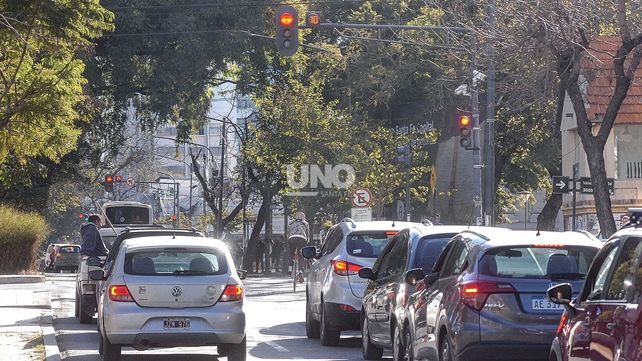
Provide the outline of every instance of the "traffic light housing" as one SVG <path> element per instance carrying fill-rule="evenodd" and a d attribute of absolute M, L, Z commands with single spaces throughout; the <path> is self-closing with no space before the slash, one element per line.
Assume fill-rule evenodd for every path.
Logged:
<path fill-rule="evenodd" d="M 105 176 L 104 183 L 105 191 L 108 192 L 113 192 L 114 188 L 114 184 L 113 186 L 114 180 L 114 176 L 110 174 L 109 174 Z"/>
<path fill-rule="evenodd" d="M 397 159 L 398 163 L 408 166 L 411 164 L 411 160 L 410 147 L 409 145 L 403 145 L 405 146 L 401 146 L 397 147 Z"/>
<path fill-rule="evenodd" d="M 297 51 L 299 46 L 298 31 L 298 15 L 297 11 L 294 7 L 285 5 L 287 6 L 280 6 L 275 15 L 276 39 L 276 47 L 280 54 L 284 56 L 293 56 Z"/>
<path fill-rule="evenodd" d="M 470 115 L 464 114 L 463 115 L 459 115 L 458 120 L 459 131 L 460 137 L 460 146 L 466 149 L 472 149 L 472 119 Z"/>

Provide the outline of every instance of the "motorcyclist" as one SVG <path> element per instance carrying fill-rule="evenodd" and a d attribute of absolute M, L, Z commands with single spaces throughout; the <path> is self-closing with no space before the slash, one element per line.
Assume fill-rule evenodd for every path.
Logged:
<path fill-rule="evenodd" d="M 83 256 L 94 257 L 106 256 L 108 252 L 101 235 L 99 231 L 102 221 L 100 216 L 96 214 L 93 214 L 88 217 L 88 222 L 83 224 L 80 229 L 81 239 L 81 253 Z"/>
<path fill-rule="evenodd" d="M 289 236 L 287 240 L 290 252 L 293 256 L 293 259 L 298 256 L 300 249 L 308 244 L 310 239 L 310 230 L 309 225 L 303 212 L 297 212 L 294 217 L 293 221 L 289 223 L 288 232 Z M 299 282 L 303 282 L 303 274 L 300 266 L 297 276 Z"/>

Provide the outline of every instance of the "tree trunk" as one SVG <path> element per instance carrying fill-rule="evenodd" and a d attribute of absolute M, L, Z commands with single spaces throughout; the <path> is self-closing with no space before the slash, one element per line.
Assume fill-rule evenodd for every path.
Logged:
<path fill-rule="evenodd" d="M 256 244 L 260 236 L 260 233 L 265 224 L 268 208 L 269 210 L 269 200 L 272 196 L 264 193 L 262 196 L 262 202 L 250 237 L 248 241 L 247 247 L 244 253 L 243 264 L 244 269 L 248 270 L 252 270 L 252 264 L 255 258 L 256 254 Z"/>
<path fill-rule="evenodd" d="M 551 194 L 541 212 L 537 217 L 537 229 L 543 231 L 554 231 L 555 229 L 556 220 L 557 216 L 562 204 L 562 194 Z"/>
<path fill-rule="evenodd" d="M 608 188 L 605 165 L 603 154 L 600 149 L 596 149 L 592 154 L 587 151 L 587 157 L 591 176 L 593 184 L 595 205 L 597 215 L 600 226 L 600 232 L 603 237 L 610 237 L 617 229 L 612 213 L 612 208 L 610 196 Z"/>

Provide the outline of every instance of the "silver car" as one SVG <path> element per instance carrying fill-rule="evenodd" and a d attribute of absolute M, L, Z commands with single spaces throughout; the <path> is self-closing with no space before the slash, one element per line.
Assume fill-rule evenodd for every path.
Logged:
<path fill-rule="evenodd" d="M 401 230 L 413 226 L 420 226 L 420 223 L 384 221 L 357 222 L 346 218 L 329 230 L 319 250 L 314 246 L 302 248 L 303 257 L 313 260 L 308 277 L 306 288 L 306 333 L 309 338 L 320 338 L 321 344 L 326 346 L 335 345 L 339 342 L 341 332 L 345 330 L 360 330 L 361 302 L 367 282 L 358 276 L 358 271 L 364 267 L 372 267 L 377 257 L 393 236 Z"/>
<path fill-rule="evenodd" d="M 138 350 L 144 350 L 150 347 L 168 347 L 216 345 L 220 355 L 227 356 L 229 361 L 241 361 L 246 359 L 245 313 L 243 309 L 244 289 L 228 249 L 221 241 L 194 236 L 178 235 L 127 239 L 123 241 L 111 266 L 106 270 L 90 271 L 90 277 L 95 280 L 101 280 L 98 310 L 98 328 L 100 335 L 100 352 L 105 360 L 119 360 L 122 346 L 131 346 Z"/>

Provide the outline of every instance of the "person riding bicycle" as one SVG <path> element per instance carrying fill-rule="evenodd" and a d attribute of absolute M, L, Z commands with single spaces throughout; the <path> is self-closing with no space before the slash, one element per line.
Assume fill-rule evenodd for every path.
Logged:
<path fill-rule="evenodd" d="M 303 212 L 297 212 L 294 217 L 294 220 L 289 224 L 288 231 L 289 236 L 287 240 L 290 252 L 293 256 L 293 259 L 298 256 L 300 249 L 308 244 L 310 239 L 310 230 L 309 225 Z M 303 274 L 300 268 L 297 273 L 298 282 L 303 282 Z"/>

